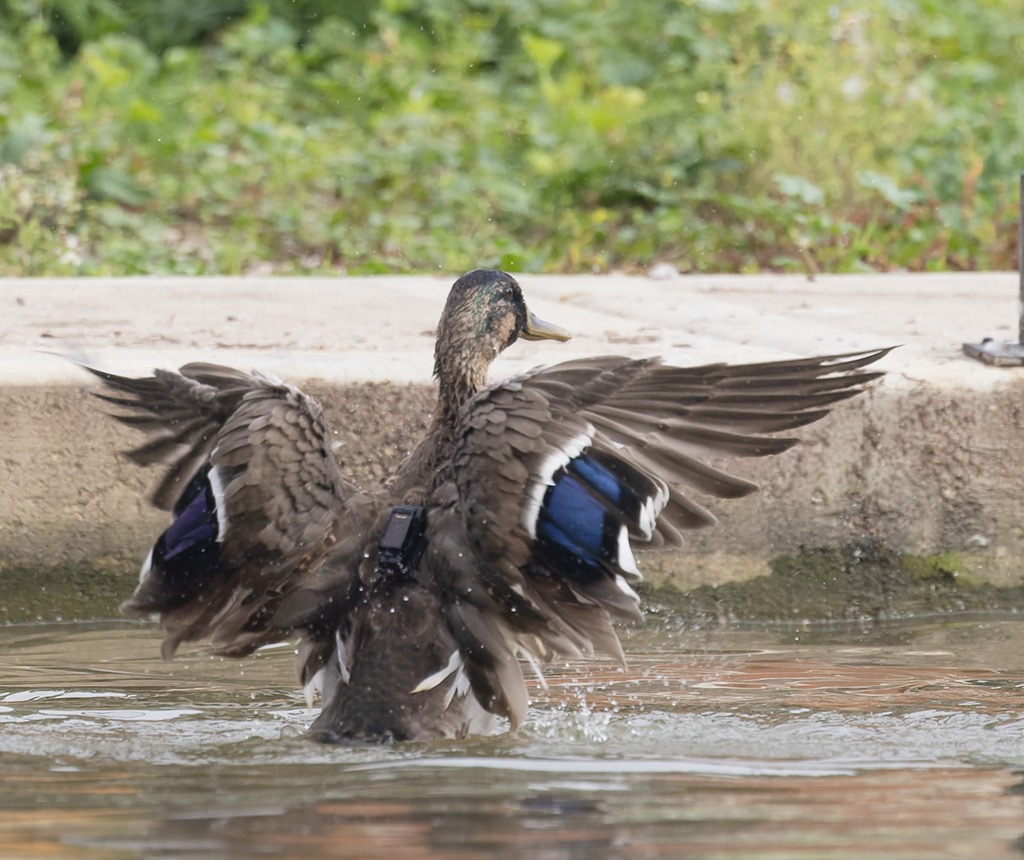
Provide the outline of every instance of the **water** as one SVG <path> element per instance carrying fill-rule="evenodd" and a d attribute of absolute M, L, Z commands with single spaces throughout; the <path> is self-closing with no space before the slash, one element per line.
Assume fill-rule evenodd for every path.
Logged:
<path fill-rule="evenodd" d="M 367 748 L 325 748 L 302 737 L 311 716 L 291 686 L 291 656 L 287 649 L 268 650 L 240 663 L 191 652 L 173 663 L 161 663 L 154 629 L 122 623 L 0 627 L 0 857 L 266 857 L 563 858 L 639 857 L 762 858 L 977 858 L 1021 856 L 1024 817 L 1024 623 L 1006 618 L 946 618 L 865 628 L 755 628 L 689 632 L 664 621 L 625 634 L 629 671 L 601 662 L 554 667 L 521 732 L 460 742 Z"/>

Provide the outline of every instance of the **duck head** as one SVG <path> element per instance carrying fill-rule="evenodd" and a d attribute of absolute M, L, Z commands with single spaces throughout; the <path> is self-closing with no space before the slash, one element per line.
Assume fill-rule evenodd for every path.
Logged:
<path fill-rule="evenodd" d="M 485 385 L 489 366 L 500 353 L 520 338 L 531 340 L 551 339 L 564 342 L 572 337 L 567 330 L 537 318 L 527 307 L 519 284 L 507 273 L 494 270 L 474 270 L 459 278 L 452 287 L 438 326 L 434 372 L 440 387 L 442 399 L 457 410 L 466 399 Z"/>

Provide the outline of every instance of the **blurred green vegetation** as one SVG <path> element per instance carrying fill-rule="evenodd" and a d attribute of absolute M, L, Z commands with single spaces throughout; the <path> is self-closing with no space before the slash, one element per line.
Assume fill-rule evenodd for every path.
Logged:
<path fill-rule="evenodd" d="M 1024 165 L 1024 19 L 1017 0 L 583 0 L 353 0 L 345 5 L 325 0 L 0 0 L 0 275 L 173 273 L 461 271 L 477 265 L 536 271 L 639 269 L 663 260 L 685 271 L 849 271 L 1013 268 L 1019 174 Z"/>

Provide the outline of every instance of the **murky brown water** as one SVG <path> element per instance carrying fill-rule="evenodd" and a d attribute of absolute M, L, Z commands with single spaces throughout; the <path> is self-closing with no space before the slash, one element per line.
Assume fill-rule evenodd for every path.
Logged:
<path fill-rule="evenodd" d="M 453 857 L 594 858 L 623 856 L 725 858 L 959 858 L 1020 857 L 1024 817 L 1024 623 L 1015 619 L 947 619 L 861 628 L 686 631 L 658 621 L 625 636 L 631 667 L 625 674 L 604 662 L 555 668 L 520 733 L 457 743 L 354 749 L 317 746 L 302 737 L 310 716 L 291 686 L 290 654 L 282 648 L 238 664 L 191 653 L 171 664 L 159 662 L 156 631 L 123 623 L 0 627 L 0 857 Z"/>

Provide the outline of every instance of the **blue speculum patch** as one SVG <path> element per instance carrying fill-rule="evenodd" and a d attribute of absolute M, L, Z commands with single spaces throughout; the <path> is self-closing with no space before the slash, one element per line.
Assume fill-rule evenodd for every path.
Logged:
<path fill-rule="evenodd" d="M 600 572 L 618 561 L 618 542 L 621 525 L 618 518 L 609 510 L 609 504 L 617 505 L 625 494 L 636 497 L 610 470 L 582 454 L 554 476 L 555 484 L 546 492 L 537 523 L 537 536 L 542 546 L 562 564 L 567 562 L 581 574 L 585 568 Z"/>

